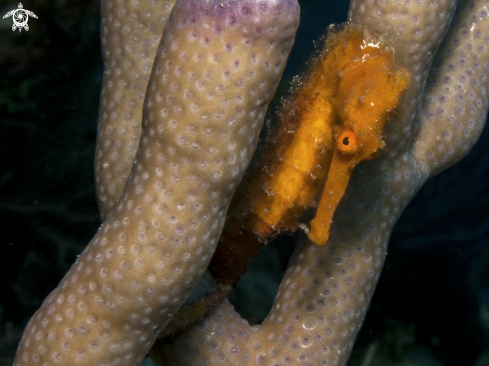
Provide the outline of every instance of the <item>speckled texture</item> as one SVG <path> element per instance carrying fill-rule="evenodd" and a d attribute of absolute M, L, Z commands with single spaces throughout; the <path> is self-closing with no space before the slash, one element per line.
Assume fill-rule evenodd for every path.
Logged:
<path fill-rule="evenodd" d="M 101 40 L 104 63 L 104 73 L 100 105 L 95 163 L 96 189 L 99 208 L 103 222 L 114 206 L 123 189 L 133 164 L 140 140 L 143 104 L 150 75 L 160 40 L 174 4 L 176 0 L 108 0 L 101 2 Z"/>
<path fill-rule="evenodd" d="M 479 1 L 468 2 L 465 7 L 457 12 L 454 22 L 457 22 L 457 27 L 452 27 L 447 36 L 450 41 L 444 43 L 438 52 L 431 72 L 428 79 L 426 92 L 421 119 L 421 126 L 415 137 L 412 151 L 417 161 L 423 164 L 423 173 L 425 177 L 432 177 L 460 160 L 467 154 L 477 141 L 481 134 L 486 122 L 488 106 L 489 48 L 488 28 L 489 20 L 489 2 Z"/>
<path fill-rule="evenodd" d="M 242 365 L 246 364 L 281 365 L 342 365 L 346 364 L 381 271 L 392 229 L 403 210 L 428 177 L 450 166 L 466 153 L 478 138 L 485 123 L 488 102 L 486 76 L 489 62 L 487 0 L 461 2 L 449 33 L 435 58 L 426 94 L 424 89 L 431 61 L 437 46 L 441 42 L 454 9 L 452 1 L 413 1 L 368 0 L 352 2 L 349 15 L 352 22 L 370 25 L 375 32 L 395 33 L 398 57 L 414 76 L 412 87 L 404 96 L 398 116 L 388 125 L 385 150 L 378 159 L 361 164 L 355 171 L 346 193 L 334 217 L 331 235 L 326 247 L 314 246 L 303 234 L 289 265 L 270 313 L 262 325 L 251 327 L 238 315 L 227 301 L 207 318 L 172 342 L 161 356 L 165 365 Z"/>
<path fill-rule="evenodd" d="M 193 286 L 205 271 L 220 234 L 230 199 L 254 151 L 267 107 L 279 81 L 298 26 L 299 7 L 295 1 L 243 1 L 239 2 L 186 0 L 176 3 L 157 52 L 144 104 L 141 140 L 134 164 L 120 199 L 98 232 L 58 286 L 47 298 L 28 324 L 18 349 L 14 365 L 139 365 L 159 332 L 185 300 Z"/>

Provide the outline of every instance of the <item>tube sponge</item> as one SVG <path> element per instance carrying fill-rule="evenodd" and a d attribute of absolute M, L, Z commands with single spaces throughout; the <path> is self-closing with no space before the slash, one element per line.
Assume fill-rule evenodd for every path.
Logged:
<path fill-rule="evenodd" d="M 142 133 L 135 161 L 120 198 L 97 233 L 58 286 L 48 297 L 30 321 L 23 335 L 15 361 L 16 366 L 33 364 L 96 365 L 134 365 L 142 362 L 155 338 L 179 308 L 205 270 L 216 245 L 224 222 L 229 201 L 249 162 L 256 145 L 267 107 L 281 77 L 298 25 L 299 7 L 295 1 L 213 1 L 185 0 L 176 3 L 158 49 L 149 81 L 143 109 Z"/>

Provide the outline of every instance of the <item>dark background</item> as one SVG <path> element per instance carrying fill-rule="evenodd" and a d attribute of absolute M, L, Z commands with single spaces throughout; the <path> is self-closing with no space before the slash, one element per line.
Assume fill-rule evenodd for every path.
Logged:
<path fill-rule="evenodd" d="M 33 11 L 39 19 L 29 18 L 30 31 L 11 31 L 12 19 L 0 19 L 0 366 L 11 365 L 16 346 L 28 319 L 58 282 L 100 225 L 94 193 L 93 162 L 102 67 L 99 40 L 99 2 L 92 0 L 30 0 L 23 3 L 25 9 Z M 487 128 L 478 144 L 462 162 L 428 182 L 405 211 L 392 236 L 388 255 L 381 278 L 349 365 L 489 365 L 489 188 L 489 154 L 484 147 L 489 145 Z M 293 246 L 293 237 L 273 244 L 256 259 L 233 295 L 233 301 L 251 322 L 258 323 L 266 315 Z M 303 0 L 301 28 L 278 93 L 285 93 L 292 77 L 298 73 L 313 50 L 313 41 L 318 39 L 328 25 L 345 21 L 348 1 Z M 0 1 L 0 16 L 18 7 L 17 1 Z"/>

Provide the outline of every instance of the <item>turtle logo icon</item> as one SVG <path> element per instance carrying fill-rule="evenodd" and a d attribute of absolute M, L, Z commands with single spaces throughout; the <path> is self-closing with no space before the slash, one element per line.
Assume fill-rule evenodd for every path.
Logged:
<path fill-rule="evenodd" d="M 23 9 L 23 5 L 19 2 L 18 8 L 9 12 L 3 16 L 4 19 L 8 17 L 12 16 L 13 22 L 12 30 L 15 31 L 18 27 L 19 31 L 21 31 L 23 27 L 27 31 L 29 30 L 28 21 L 29 16 L 33 17 L 37 19 L 39 17 L 32 12 L 28 10 Z"/>

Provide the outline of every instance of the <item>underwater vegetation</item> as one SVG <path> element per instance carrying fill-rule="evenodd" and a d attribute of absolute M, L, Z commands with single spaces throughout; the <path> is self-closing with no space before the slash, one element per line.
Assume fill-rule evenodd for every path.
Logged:
<path fill-rule="evenodd" d="M 4 323 L 24 324 L 50 290 L 56 286 L 60 278 L 92 235 L 98 225 L 97 212 L 94 206 L 91 170 L 93 155 L 94 125 L 101 72 L 97 57 L 97 47 L 92 47 L 94 56 L 84 56 L 84 67 L 80 67 L 80 59 L 62 52 L 66 59 L 59 63 L 63 74 L 54 74 L 52 61 L 59 57 L 59 49 L 70 49 L 71 41 L 53 47 L 51 63 L 38 68 L 45 69 L 44 80 L 32 81 L 26 100 L 38 105 L 24 108 L 21 103 L 4 115 L 2 124 L 9 133 L 3 145 L 2 156 L 10 156 L 9 150 L 23 152 L 6 161 L 6 173 L 2 180 L 2 211 L 8 219 L 3 222 L 8 238 L 4 257 L 18 270 L 9 270 L 4 266 L 2 301 Z M 483 320 L 485 291 L 484 248 L 486 232 L 484 204 L 487 200 L 483 186 L 486 163 L 482 150 L 473 151 L 475 162 L 464 161 L 443 175 L 422 190 L 405 213 L 407 217 L 399 223 L 393 235 L 377 294 L 383 298 L 369 307 L 373 315 L 379 315 L 380 321 L 367 319 L 359 339 L 361 348 L 393 362 L 418 354 L 443 364 L 454 358 L 462 364 L 473 364 L 486 346 L 484 323 L 477 318 L 480 313 Z M 285 254 L 275 242 L 269 249 L 275 254 L 266 265 Z M 80 33 L 98 28 L 94 7 L 93 26 L 83 25 Z M 267 276 L 262 271 L 258 281 L 266 288 Z M 390 330 L 376 330 L 374 323 L 383 324 Z M 12 324 L 3 332 L 12 339 Z M 28 69 L 33 75 L 40 71 L 29 64 Z M 35 28 L 31 27 L 24 39 L 29 40 Z M 445 299 L 441 303 L 458 305 L 442 307 L 436 298 Z M 40 9 L 29 6 L 42 20 Z M 7 93 L 15 96 L 16 83 Z M 410 313 L 406 320 L 398 320 L 405 313 Z M 462 355 L 457 353 L 455 345 L 464 350 Z M 54 88 L 46 94 L 46 85 Z M 450 338 L 449 333 L 456 333 L 457 337 Z M 64 103 L 54 103 L 62 98 Z M 307 39 L 310 44 L 315 36 Z M 390 284 L 390 290 L 382 289 Z"/>

